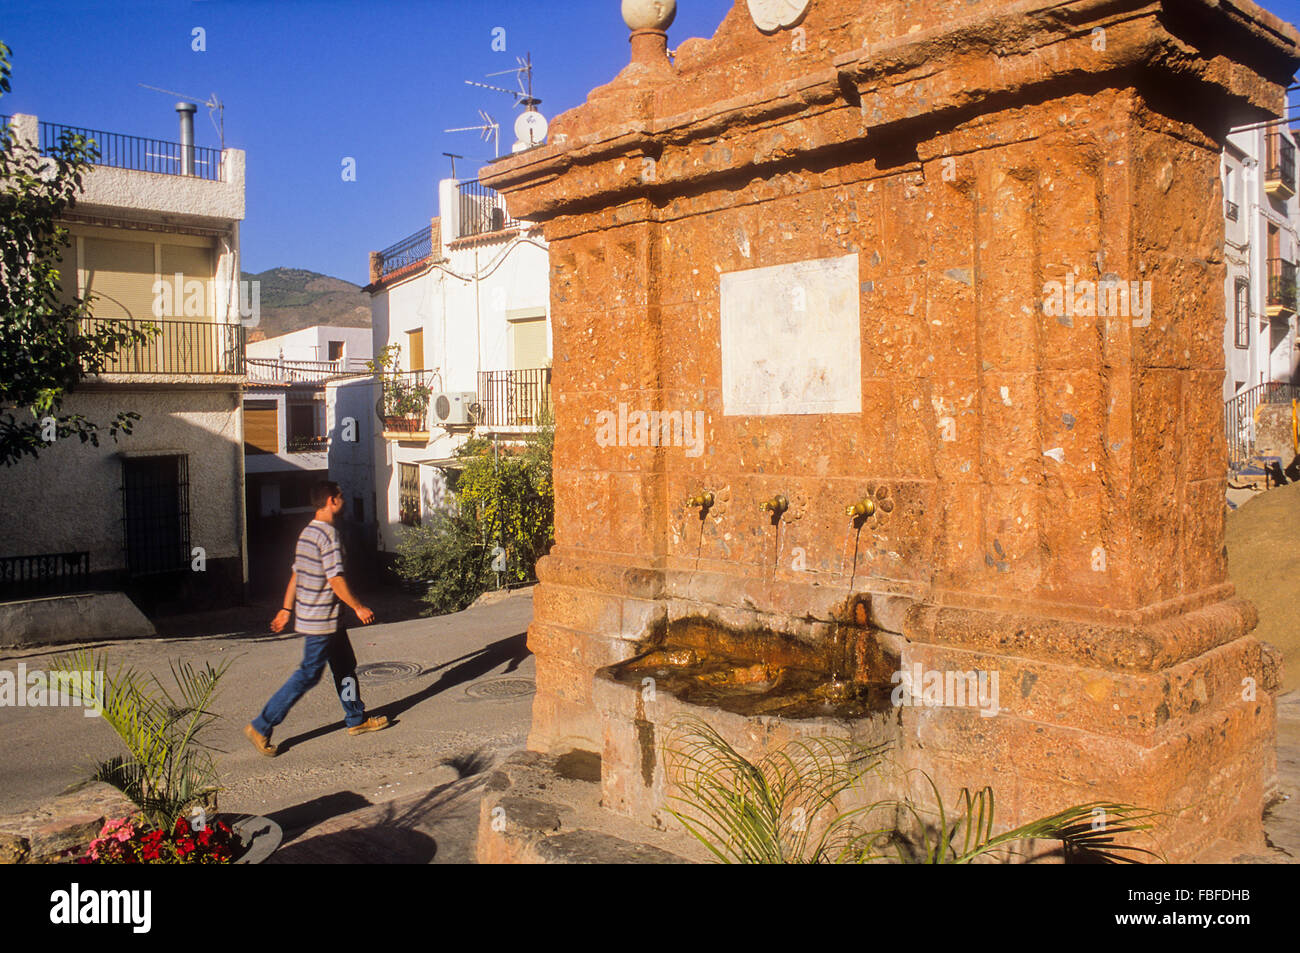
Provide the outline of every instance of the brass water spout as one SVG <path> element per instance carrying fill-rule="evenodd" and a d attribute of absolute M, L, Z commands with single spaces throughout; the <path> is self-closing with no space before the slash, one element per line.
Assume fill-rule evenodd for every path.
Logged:
<path fill-rule="evenodd" d="M 760 504 L 760 509 L 771 513 L 774 520 L 779 520 L 781 516 L 789 507 L 788 499 L 784 496 L 779 494 Z"/>
<path fill-rule="evenodd" d="M 862 500 L 850 505 L 846 509 L 846 515 L 852 517 L 856 520 L 864 520 L 873 515 L 876 511 L 876 504 L 871 498 L 863 498 Z"/>
<path fill-rule="evenodd" d="M 710 508 L 714 505 L 715 498 L 713 493 L 708 491 L 704 491 L 699 494 L 690 498 L 686 502 L 686 506 L 706 510 Z"/>

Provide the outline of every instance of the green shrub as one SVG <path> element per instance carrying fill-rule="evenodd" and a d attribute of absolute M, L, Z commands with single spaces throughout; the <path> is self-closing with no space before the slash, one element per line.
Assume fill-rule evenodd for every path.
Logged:
<path fill-rule="evenodd" d="M 523 446 L 497 445 L 483 438 L 470 438 L 456 454 L 466 462 L 454 489 L 459 509 L 453 514 L 435 514 L 426 526 L 407 529 L 399 540 L 396 570 L 404 579 L 428 587 L 424 600 L 434 614 L 460 611 L 499 581 L 507 585 L 534 579 L 536 563 L 550 549 L 554 534 L 554 491 L 552 469 L 554 426 L 547 417 L 538 432 L 528 435 Z"/>
<path fill-rule="evenodd" d="M 442 614 L 460 611 L 468 606 L 495 582 L 490 568 L 491 552 L 481 541 L 476 524 L 460 515 L 436 512 L 420 526 L 407 528 L 398 543 L 396 570 L 405 579 L 428 586 L 422 600 L 428 605 L 432 614 Z"/>

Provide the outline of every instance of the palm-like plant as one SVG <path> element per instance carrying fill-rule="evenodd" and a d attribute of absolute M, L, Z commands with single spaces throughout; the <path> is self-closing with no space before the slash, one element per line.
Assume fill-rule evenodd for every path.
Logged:
<path fill-rule="evenodd" d="M 838 795 L 880 764 L 878 756 L 885 748 L 861 747 L 839 738 L 816 738 L 792 742 L 755 763 L 743 757 L 710 725 L 692 717 L 677 720 L 666 743 L 670 780 L 683 794 L 669 797 L 684 809 L 669 811 L 723 863 L 813 863 L 829 861 L 835 844 L 846 837 L 851 815 L 837 815 L 826 822 L 823 817 Z"/>
<path fill-rule="evenodd" d="M 1141 847 L 1116 843 L 1118 836 L 1151 830 L 1160 813 L 1117 802 L 1100 801 L 1077 805 L 994 836 L 994 795 L 990 786 L 974 793 L 963 787 L 956 814 L 948 814 L 935 781 L 921 771 L 933 792 L 934 808 L 924 811 L 907 798 L 882 800 L 842 812 L 833 810 L 836 798 L 881 766 L 884 746 L 864 747 L 843 739 L 821 738 L 792 742 L 755 763 L 743 757 L 713 728 L 695 717 L 677 719 L 665 745 L 670 779 L 680 793 L 669 797 L 682 807 L 669 812 L 722 863 L 969 863 L 987 855 L 1005 858 L 1013 844 L 1037 839 L 1062 841 L 1067 861 L 1100 863 L 1131 862 L 1160 855 Z M 870 827 L 870 818 L 884 818 L 883 825 Z"/>
<path fill-rule="evenodd" d="M 199 736 L 218 717 L 209 711 L 221 679 L 229 667 L 229 660 L 216 669 L 207 661 L 201 670 L 186 662 L 171 662 L 175 691 L 170 690 L 155 676 L 144 676 L 128 666 L 107 674 L 104 657 L 83 649 L 55 662 L 64 670 L 104 672 L 103 699 L 83 699 L 94 706 L 122 740 L 129 754 L 100 762 L 93 777 L 117 786 L 139 807 L 149 821 L 158 826 L 169 826 L 191 806 L 208 798 L 219 790 L 211 750 Z"/>

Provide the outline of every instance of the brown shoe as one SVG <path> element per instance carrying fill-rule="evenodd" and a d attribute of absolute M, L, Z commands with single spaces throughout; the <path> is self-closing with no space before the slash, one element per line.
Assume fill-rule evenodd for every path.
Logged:
<path fill-rule="evenodd" d="M 358 735 L 363 733 L 382 730 L 388 727 L 390 723 L 387 716 L 381 715 L 370 717 L 360 725 L 348 727 L 348 735 Z"/>
<path fill-rule="evenodd" d="M 274 757 L 278 755 L 278 748 L 269 742 L 269 739 L 259 733 L 250 722 L 244 729 L 246 735 L 259 752 L 268 757 Z"/>

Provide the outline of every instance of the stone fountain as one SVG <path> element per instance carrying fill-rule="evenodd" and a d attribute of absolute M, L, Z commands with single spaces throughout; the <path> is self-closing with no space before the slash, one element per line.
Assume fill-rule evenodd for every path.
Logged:
<path fill-rule="evenodd" d="M 830 733 L 892 743 L 903 766 L 929 771 L 945 794 L 993 783 L 1005 827 L 1080 802 L 1117 799 L 1172 812 L 1161 842 L 1172 861 L 1260 846 L 1262 809 L 1273 788 L 1277 653 L 1250 636 L 1257 616 L 1227 583 L 1223 539 L 1225 452 L 1222 418 L 1224 278 L 1220 156 L 1229 126 L 1278 116 L 1300 53 L 1297 31 L 1247 0 L 880 2 L 856 0 L 738 0 L 713 37 L 666 50 L 674 3 L 624 2 L 632 61 L 612 82 L 554 121 L 547 145 L 499 160 L 481 173 L 517 217 L 542 222 L 550 245 L 556 435 L 556 547 L 541 564 L 528 643 L 538 660 L 530 749 L 599 751 L 604 808 L 664 825 L 663 727 L 677 711 L 698 713 L 755 755 L 789 738 Z M 971 687 L 964 702 L 945 689 L 954 677 Z"/>

